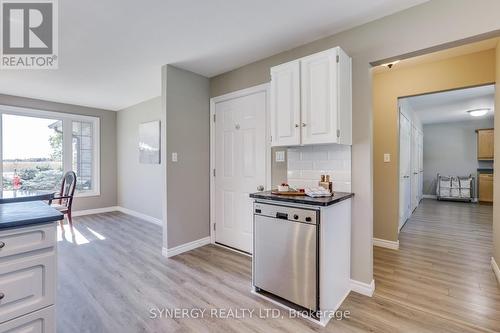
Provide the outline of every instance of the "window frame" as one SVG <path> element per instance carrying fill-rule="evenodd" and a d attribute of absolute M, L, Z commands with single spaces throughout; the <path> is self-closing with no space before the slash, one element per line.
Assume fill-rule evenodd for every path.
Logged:
<path fill-rule="evenodd" d="M 0 105 L 0 175 L 3 175 L 3 147 L 2 118 L 3 114 L 51 119 L 62 121 L 63 135 L 63 155 L 62 159 L 63 167 L 63 174 L 72 170 L 73 160 L 72 135 L 72 121 L 79 121 L 92 122 L 93 147 L 92 180 L 93 183 L 92 190 L 82 191 L 75 191 L 75 197 L 91 197 L 100 196 L 100 171 L 101 167 L 100 160 L 100 116 L 89 116 L 77 114 L 28 108 Z M 3 190 L 3 177 L 0 177 L 0 190 Z"/>

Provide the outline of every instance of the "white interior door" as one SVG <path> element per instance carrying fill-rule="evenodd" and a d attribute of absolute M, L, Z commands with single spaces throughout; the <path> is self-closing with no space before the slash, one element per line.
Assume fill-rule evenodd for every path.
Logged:
<path fill-rule="evenodd" d="M 419 133 L 418 129 L 412 126 L 411 143 L 411 203 L 411 212 L 418 206 L 419 189 L 418 191 L 419 185 L 419 153 Z"/>
<path fill-rule="evenodd" d="M 400 210 L 399 230 L 409 217 L 411 210 L 411 186 L 410 182 L 411 164 L 411 125 L 409 120 L 400 112 L 400 153 L 399 157 L 400 173 L 400 186 L 399 191 Z"/>
<path fill-rule="evenodd" d="M 422 199 L 423 195 L 423 132 L 419 132 L 419 185 L 418 183 L 419 189 L 419 201 Z"/>
<path fill-rule="evenodd" d="M 253 252 L 252 234 L 253 230 L 253 202 L 248 195 L 253 192 L 257 192 L 261 186 L 266 188 L 266 126 L 267 122 L 266 111 L 266 91 L 254 93 L 215 103 L 215 176 L 214 180 L 215 188 L 214 198 L 215 202 L 215 242 L 250 253 Z"/>

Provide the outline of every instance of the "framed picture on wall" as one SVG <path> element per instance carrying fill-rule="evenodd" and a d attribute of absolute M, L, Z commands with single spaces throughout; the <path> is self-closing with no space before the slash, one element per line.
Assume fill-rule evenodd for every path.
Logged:
<path fill-rule="evenodd" d="M 139 162 L 142 164 L 160 164 L 161 159 L 160 154 L 160 144 L 161 140 L 160 135 L 160 121 L 152 121 L 139 124 L 139 141 L 138 145 L 139 151 Z"/>

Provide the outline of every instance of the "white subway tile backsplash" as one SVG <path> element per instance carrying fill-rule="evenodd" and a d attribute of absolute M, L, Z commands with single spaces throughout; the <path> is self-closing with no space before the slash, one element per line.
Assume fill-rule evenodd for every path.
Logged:
<path fill-rule="evenodd" d="M 326 174 L 330 175 L 335 191 L 351 192 L 351 146 L 331 144 L 333 145 L 320 145 L 288 148 L 287 154 L 288 158 L 288 183 L 293 187 L 311 187 L 318 186 L 321 174 Z"/>
<path fill-rule="evenodd" d="M 310 160 L 299 160 L 301 159 L 293 161 L 288 160 L 288 170 L 311 170 L 313 167 L 313 162 Z"/>

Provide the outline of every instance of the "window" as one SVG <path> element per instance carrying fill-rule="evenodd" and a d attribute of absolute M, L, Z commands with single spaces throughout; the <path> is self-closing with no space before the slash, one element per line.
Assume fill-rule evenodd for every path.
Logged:
<path fill-rule="evenodd" d="M 76 190 L 77 196 L 86 196 L 99 195 L 99 118 L 68 114 L 0 106 L 1 123 L 0 148 L 1 159 L 0 168 L 1 177 L 0 182 L 2 190 L 59 190 L 63 173 L 72 170 L 77 174 L 77 183 Z"/>

